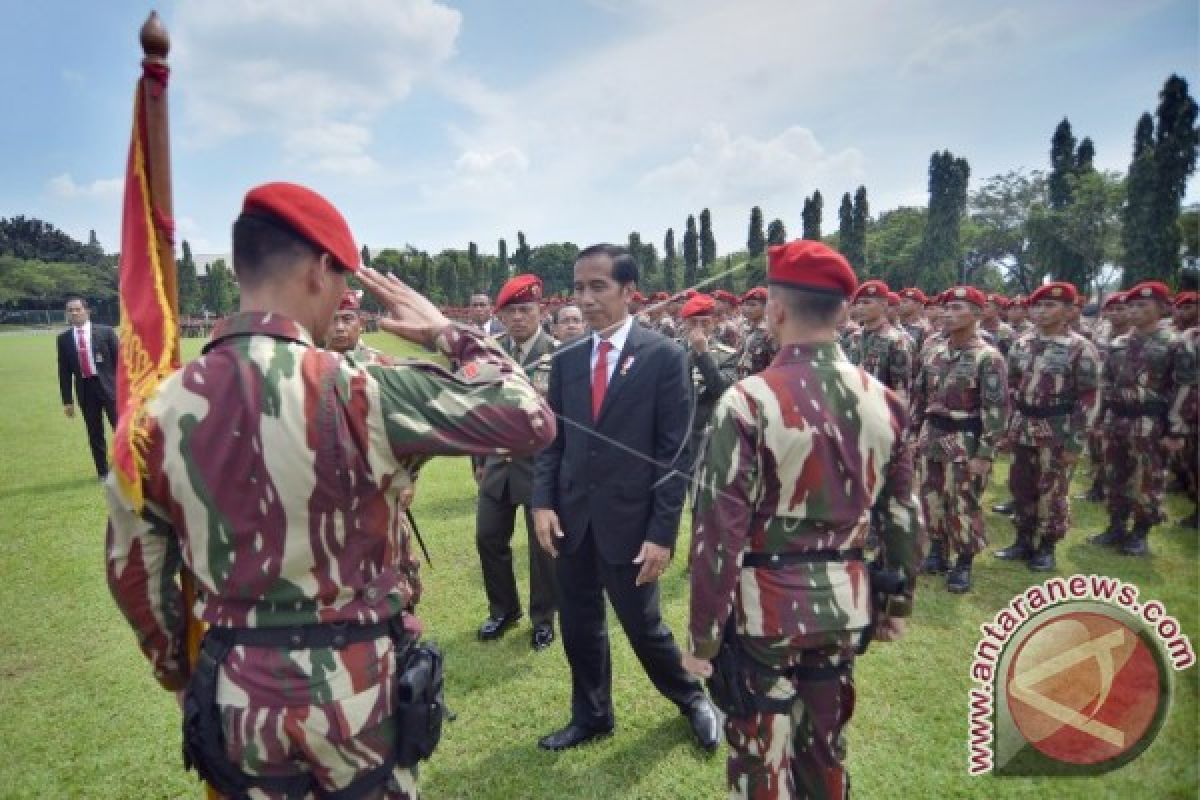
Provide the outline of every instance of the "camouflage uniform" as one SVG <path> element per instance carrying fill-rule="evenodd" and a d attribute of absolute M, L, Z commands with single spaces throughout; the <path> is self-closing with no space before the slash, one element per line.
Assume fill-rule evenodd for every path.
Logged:
<path fill-rule="evenodd" d="M 690 629 L 693 654 L 706 660 L 715 656 L 729 616 L 748 655 L 773 671 L 760 673 L 756 693 L 787 705 L 724 722 L 730 749 L 726 773 L 731 796 L 753 798 L 842 798 L 848 790 L 843 731 L 853 712 L 855 692 L 852 670 L 856 646 L 871 614 L 867 572 L 861 559 L 833 560 L 813 551 L 845 552 L 864 547 L 870 507 L 882 509 L 885 565 L 903 570 L 913 588 L 920 549 L 919 528 L 911 482 L 911 460 L 903 441 L 906 411 L 896 395 L 849 363 L 835 344 L 787 345 L 768 369 L 733 386 L 718 404 L 707 455 L 701 470 L 693 522 Z M 813 554 L 815 560 L 772 568 L 742 566 L 747 554 Z M 911 612 L 912 591 L 890 604 L 888 613 L 899 618 Z"/>
<path fill-rule="evenodd" d="M 738 356 L 737 363 L 737 378 L 741 379 L 759 373 L 768 367 L 778 351 L 778 345 L 768 332 L 764 324 L 747 330 Z"/>
<path fill-rule="evenodd" d="M 968 460 L 975 458 L 991 461 L 1007 423 L 1006 363 L 998 351 L 977 336 L 959 349 L 947 338 L 928 343 L 925 358 L 913 387 L 912 399 L 913 429 L 919 431 L 916 447 L 922 475 L 920 498 L 933 547 L 944 548 L 948 542 L 954 552 L 969 559 L 987 545 L 980 502 L 987 478 L 973 478 L 968 471 Z"/>
<path fill-rule="evenodd" d="M 668 314 L 664 314 L 657 324 L 655 330 L 668 338 L 677 339 L 679 329 L 674 319 Z"/>
<path fill-rule="evenodd" d="M 912 381 L 912 351 L 904 333 L 885 321 L 877 330 L 861 329 L 849 342 L 851 350 L 847 352 L 850 360 L 891 389 L 901 393 L 906 400 Z"/>
<path fill-rule="evenodd" d="M 981 335 L 987 334 L 984 338 L 991 338 L 991 344 L 997 348 L 1002 355 L 1006 356 L 1014 343 L 1016 336 L 1013 328 L 1006 323 L 998 320 L 994 326 L 990 327 L 981 322 L 979 328 Z"/>
<path fill-rule="evenodd" d="M 1061 336 L 1026 335 L 1017 340 L 1007 359 L 1013 407 L 1008 436 L 1013 455 L 1008 484 L 1013 496 L 1018 545 L 1030 550 L 1038 543 L 1043 554 L 1050 554 L 1069 529 L 1070 515 L 1068 492 L 1075 459 L 1083 452 L 1086 433 L 1095 415 L 1099 398 L 1099 360 L 1094 346 L 1078 334 L 1069 332 Z"/>
<path fill-rule="evenodd" d="M 692 464 L 698 464 L 702 456 L 702 449 L 715 406 L 724 392 L 737 378 L 737 351 L 710 336 L 707 344 L 708 348 L 706 352 L 698 354 L 691 349 L 686 341 L 682 343 L 687 351 L 695 394 L 694 415 L 690 441 Z"/>
<path fill-rule="evenodd" d="M 383 621 L 413 609 L 421 592 L 399 495 L 411 482 L 412 461 L 440 454 L 530 452 L 552 441 L 556 426 L 550 410 L 494 343 L 462 326 L 448 325 L 435 339 L 440 354 L 466 364 L 457 377 L 430 363 L 406 363 L 396 367 L 365 366 L 314 346 L 308 330 L 276 313 L 235 313 L 219 323 L 204 355 L 165 380 L 134 422 L 146 506 L 139 515 L 113 478 L 107 484 L 109 519 L 106 550 L 108 584 L 162 686 L 179 690 L 188 681 L 182 600 L 175 578 L 182 565 L 196 578 L 195 615 L 210 626 L 272 628 L 341 622 L 364 624 Z M 383 762 L 394 747 L 394 643 L 387 637 L 334 648 L 298 649 L 234 646 L 219 671 L 217 695 L 228 756 L 250 775 L 284 776 L 307 772 L 323 791 L 338 791 Z M 396 767 L 388 785 L 388 797 L 416 797 L 415 771 Z M 252 797 L 274 796 L 255 788 Z"/>
<path fill-rule="evenodd" d="M 716 325 L 715 337 L 718 341 L 726 346 L 735 350 L 738 349 L 741 343 L 741 334 L 740 327 L 734 319 L 723 319 Z"/>
<path fill-rule="evenodd" d="M 1200 462 L 1200 451 L 1198 447 L 1200 435 L 1200 390 L 1194 372 L 1190 381 L 1186 381 L 1186 375 L 1181 376 L 1182 380 L 1170 413 L 1170 429 L 1185 433 L 1184 447 L 1179 451 L 1177 462 L 1181 465 L 1184 487 L 1194 506 L 1198 502 L 1197 497 Z M 1200 327 L 1191 327 L 1179 334 L 1177 341 L 1184 364 L 1191 364 L 1194 371 L 1200 357 Z M 1196 527 L 1198 519 L 1194 509 L 1192 515 L 1182 522 L 1185 526 Z"/>
<path fill-rule="evenodd" d="M 928 321 L 919 317 L 912 322 L 900 322 L 903 328 L 913 340 L 915 347 L 914 363 L 918 363 L 917 358 L 922 350 L 926 339 L 932 333 L 932 328 Z"/>
<path fill-rule="evenodd" d="M 1166 435 L 1186 436 L 1182 417 L 1169 417 L 1169 411 L 1179 400 L 1176 393 L 1195 381 L 1195 365 L 1174 335 L 1160 328 L 1148 334 L 1131 331 L 1114 339 L 1103 368 L 1103 395 L 1105 447 L 1104 459 L 1110 531 L 1123 541 L 1125 522 L 1133 515 L 1133 538 L 1120 542 L 1123 547 L 1143 553 L 1146 533 L 1164 518 L 1165 461 L 1162 440 Z"/>

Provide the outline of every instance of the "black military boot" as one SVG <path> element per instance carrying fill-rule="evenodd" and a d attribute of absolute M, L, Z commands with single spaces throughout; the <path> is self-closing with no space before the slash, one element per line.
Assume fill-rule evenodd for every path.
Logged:
<path fill-rule="evenodd" d="M 1028 562 L 1028 566 L 1031 571 L 1038 572 L 1048 572 L 1056 570 L 1055 547 L 1054 543 L 1043 540 Z"/>
<path fill-rule="evenodd" d="M 968 592 L 971 588 L 971 569 L 973 557 L 969 555 L 959 555 L 954 566 L 949 572 L 946 581 L 946 587 L 949 592 L 958 594 Z"/>
<path fill-rule="evenodd" d="M 1016 539 L 1014 543 L 1008 547 L 995 551 L 994 556 L 999 559 L 1007 561 L 1027 561 L 1034 556 L 1035 552 L 1032 543 L 1032 538 L 1030 534 L 1018 530 Z"/>
<path fill-rule="evenodd" d="M 1151 555 L 1146 541 L 1151 525 L 1140 522 L 1135 522 L 1134 526 L 1119 548 L 1121 553 L 1125 555 L 1139 557 Z"/>
<path fill-rule="evenodd" d="M 1093 482 L 1090 488 L 1085 494 L 1079 498 L 1092 503 L 1099 503 L 1103 502 L 1105 498 L 1105 494 L 1101 478 L 1098 476 Z"/>
<path fill-rule="evenodd" d="M 1009 501 L 993 505 L 991 510 L 995 513 L 1005 515 L 1013 515 L 1015 508 L 1015 502 L 1012 500 Z"/>
<path fill-rule="evenodd" d="M 1101 533 L 1088 537 L 1087 541 L 1091 544 L 1109 547 L 1120 548 L 1128 535 L 1125 529 L 1125 520 L 1114 516 L 1110 516 L 1110 520 L 1109 527 Z"/>
<path fill-rule="evenodd" d="M 947 570 L 948 566 L 945 555 L 945 541 L 933 541 L 930 546 L 930 550 L 928 555 L 924 560 L 921 566 L 922 573 L 932 575 L 944 574 Z"/>

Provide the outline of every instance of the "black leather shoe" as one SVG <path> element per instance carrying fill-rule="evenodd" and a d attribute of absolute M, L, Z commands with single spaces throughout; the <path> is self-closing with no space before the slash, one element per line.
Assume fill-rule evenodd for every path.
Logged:
<path fill-rule="evenodd" d="M 705 750 L 710 753 L 717 749 L 720 739 L 720 727 L 715 710 L 706 696 L 683 712 L 687 717 L 698 744 Z"/>
<path fill-rule="evenodd" d="M 612 735 L 612 729 L 598 730 L 587 728 L 572 723 L 559 730 L 540 738 L 538 744 L 541 749 L 553 751 L 560 751 L 576 747 L 593 740 L 606 737 Z"/>
<path fill-rule="evenodd" d="M 556 637 L 552 624 L 540 624 L 534 626 L 531 639 L 531 645 L 533 650 L 538 651 L 548 648 L 554 641 Z"/>
<path fill-rule="evenodd" d="M 498 639 L 523 616 L 521 610 L 513 613 L 499 617 L 488 617 L 481 626 L 478 632 L 479 639 L 486 641 Z"/>
<path fill-rule="evenodd" d="M 994 505 L 993 505 L 991 510 L 998 514 L 1009 515 L 1013 514 L 1015 506 L 1014 501 L 1010 501 Z"/>
<path fill-rule="evenodd" d="M 1124 555 L 1142 557 L 1150 555 L 1150 551 L 1147 542 L 1147 538 L 1149 531 L 1149 526 L 1139 525 L 1135 525 L 1133 529 L 1121 544 L 1119 548 L 1120 552 Z"/>

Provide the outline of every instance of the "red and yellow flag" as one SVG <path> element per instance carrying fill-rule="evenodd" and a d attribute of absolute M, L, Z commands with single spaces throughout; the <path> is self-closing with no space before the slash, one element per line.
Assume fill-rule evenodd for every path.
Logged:
<path fill-rule="evenodd" d="M 164 102 L 168 75 L 166 64 L 143 62 L 144 75 L 136 87 L 133 126 L 125 182 L 119 271 L 120 345 L 117 373 L 117 393 L 119 423 L 114 443 L 114 466 L 121 489 L 139 510 L 144 502 L 141 481 L 145 466 L 135 439 L 140 428 L 138 422 L 143 405 L 164 378 L 179 368 L 179 334 L 173 234 L 169 195 L 162 203 L 153 194 L 155 168 L 169 168 L 150 157 L 151 145 L 148 134 L 147 101 Z"/>

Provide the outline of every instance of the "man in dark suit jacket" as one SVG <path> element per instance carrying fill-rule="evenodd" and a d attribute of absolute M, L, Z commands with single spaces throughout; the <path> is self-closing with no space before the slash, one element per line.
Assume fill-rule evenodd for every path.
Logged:
<path fill-rule="evenodd" d="M 626 308 L 638 279 L 636 264 L 624 248 L 602 243 L 583 250 L 574 265 L 575 297 L 594 334 L 558 351 L 553 360 L 547 401 L 562 421 L 553 444 L 537 456 L 533 500 L 535 524 L 540 545 L 555 556 L 560 594 L 560 627 L 572 677 L 572 714 L 567 726 L 540 739 L 539 746 L 551 750 L 567 749 L 612 732 L 611 668 L 605 619 L 604 594 L 608 597 L 635 652 L 655 687 L 686 715 L 701 746 L 712 751 L 718 743 L 717 719 L 701 685 L 682 668 L 680 651 L 660 615 L 658 581 L 668 565 L 677 534 L 686 484 L 688 428 L 692 393 L 685 355 L 675 343 L 634 323 Z"/>
<path fill-rule="evenodd" d="M 537 544 L 530 508 L 533 482 L 533 458 L 496 455 L 482 458 L 478 464 L 479 488 L 476 519 L 476 540 L 490 613 L 479 630 L 480 640 L 496 640 L 523 615 L 514 575 L 511 543 L 517 507 L 524 506 L 529 548 L 530 599 L 529 608 L 533 629 L 531 643 L 534 650 L 543 650 L 554 641 L 554 613 L 557 606 L 553 558 Z M 498 338 L 499 345 L 522 367 L 540 393 L 546 394 L 551 355 L 557 347 L 555 340 L 541 330 L 539 302 L 542 295 L 542 281 L 536 275 L 516 275 L 506 283 L 497 295 L 496 310 L 508 332 Z"/>
<path fill-rule="evenodd" d="M 72 326 L 57 337 L 57 355 L 60 392 L 65 414 L 69 419 L 75 415 L 75 404 L 72 393 L 72 385 L 86 425 L 89 444 L 98 476 L 102 478 L 107 474 L 108 466 L 102 415 L 107 416 L 110 426 L 115 427 L 117 418 L 115 376 L 118 342 L 115 331 L 109 326 L 91 323 L 86 303 L 81 297 L 71 297 L 66 304 L 66 314 Z"/>

